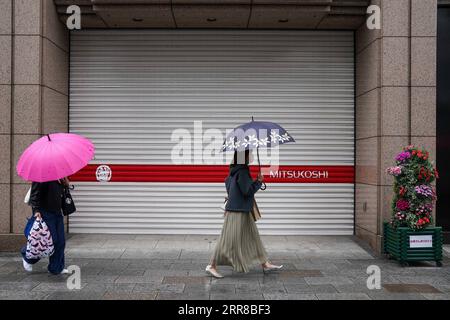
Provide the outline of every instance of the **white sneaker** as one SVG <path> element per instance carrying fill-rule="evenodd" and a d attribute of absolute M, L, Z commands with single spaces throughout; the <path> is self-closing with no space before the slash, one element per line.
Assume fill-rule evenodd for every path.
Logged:
<path fill-rule="evenodd" d="M 25 271 L 30 272 L 32 272 L 33 268 L 33 266 L 27 262 L 23 259 L 22 258 L 23 265 L 23 269 L 24 267 Z"/>
<path fill-rule="evenodd" d="M 69 273 L 68 269 L 63 269 L 60 274 L 69 274 Z"/>
<path fill-rule="evenodd" d="M 208 265 L 205 270 L 206 272 L 207 273 L 212 276 L 216 278 L 223 278 L 223 276 L 217 272 L 218 271 L 214 269 L 210 266 L 212 265 Z"/>

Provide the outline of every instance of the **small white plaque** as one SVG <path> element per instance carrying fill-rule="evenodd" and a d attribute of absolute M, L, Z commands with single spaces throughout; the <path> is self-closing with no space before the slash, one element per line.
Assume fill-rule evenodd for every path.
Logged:
<path fill-rule="evenodd" d="M 409 243 L 410 248 L 432 248 L 433 246 L 433 244 L 432 235 L 414 235 L 416 236 L 410 235 L 412 236 L 409 236 Z"/>

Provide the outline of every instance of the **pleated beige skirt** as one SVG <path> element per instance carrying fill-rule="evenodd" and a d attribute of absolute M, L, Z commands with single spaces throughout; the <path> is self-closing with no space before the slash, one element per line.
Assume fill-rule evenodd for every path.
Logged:
<path fill-rule="evenodd" d="M 232 266 L 234 271 L 239 272 L 248 272 L 253 264 L 261 264 L 267 262 L 267 254 L 259 235 L 257 227 L 251 213 L 237 212 L 233 212 L 227 211 L 225 215 L 224 223 L 220 238 L 217 243 L 212 258 L 216 265 L 225 265 Z"/>

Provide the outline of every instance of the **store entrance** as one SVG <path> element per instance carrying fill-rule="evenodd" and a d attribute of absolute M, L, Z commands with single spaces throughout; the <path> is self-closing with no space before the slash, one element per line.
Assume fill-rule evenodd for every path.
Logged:
<path fill-rule="evenodd" d="M 448 124 L 450 121 L 450 90 L 448 90 L 450 83 L 450 6 L 439 7 L 438 11 L 437 54 L 437 113 L 436 117 L 437 125 L 437 166 L 440 176 L 437 182 L 438 199 L 437 204 L 437 211 L 436 221 L 438 225 L 443 227 L 445 243 L 450 243 L 450 217 L 448 209 L 450 208 L 450 127 Z"/>

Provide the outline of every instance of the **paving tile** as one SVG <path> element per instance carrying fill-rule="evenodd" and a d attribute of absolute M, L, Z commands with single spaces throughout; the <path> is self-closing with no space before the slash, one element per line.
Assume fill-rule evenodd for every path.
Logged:
<path fill-rule="evenodd" d="M 209 293 L 187 293 L 189 294 L 183 293 L 167 293 L 161 292 L 157 294 L 156 300 L 209 300 Z"/>
<path fill-rule="evenodd" d="M 332 285 L 327 284 L 323 285 L 315 285 L 299 284 L 301 285 L 295 284 L 285 284 L 286 291 L 290 294 L 299 294 L 320 293 L 336 293 L 338 292 L 336 288 Z"/>
<path fill-rule="evenodd" d="M 280 285 L 284 285 L 285 281 L 284 280 L 278 277 L 268 277 L 266 276 L 264 277 L 256 279 L 259 281 L 260 285 L 274 285 L 272 286 Z M 305 281 L 303 277 L 301 282 L 301 283 L 305 283 Z"/>
<path fill-rule="evenodd" d="M 45 299 L 48 300 L 99 300 L 103 298 L 104 292 L 92 291 L 72 290 L 74 291 L 58 291 L 50 293 Z"/>
<path fill-rule="evenodd" d="M 30 291 L 34 288 L 40 284 L 40 282 L 34 282 L 0 282 L 0 291 Z"/>
<path fill-rule="evenodd" d="M 131 268 L 134 267 L 132 263 L 128 261 L 119 259 L 115 259 L 109 262 L 106 262 L 102 264 L 101 261 L 98 261 L 96 265 L 98 267 L 102 267 L 103 269 L 110 270 L 123 270 L 127 268 Z M 90 264 L 87 265 L 90 266 Z"/>
<path fill-rule="evenodd" d="M 98 274 L 102 276 L 112 276 L 116 275 L 125 276 L 143 276 L 146 270 L 147 269 L 131 269 L 125 268 L 127 269 L 116 269 L 118 270 L 110 269 L 105 269 L 101 270 Z"/>
<path fill-rule="evenodd" d="M 147 276 L 120 276 L 116 278 L 114 282 L 117 283 L 135 283 L 139 284 L 146 283 L 162 283 L 163 277 L 161 276 L 153 276 L 155 277 Z"/>
<path fill-rule="evenodd" d="M 317 296 L 319 300 L 370 300 L 370 298 L 367 294 L 363 293 L 317 293 L 316 296 Z"/>
<path fill-rule="evenodd" d="M 117 280 L 119 276 L 117 275 L 108 276 L 106 275 L 83 275 L 82 273 L 81 278 L 82 283 L 113 283 Z"/>
<path fill-rule="evenodd" d="M 210 288 L 210 292 L 216 294 L 235 294 L 236 290 L 235 288 L 235 284 L 223 284 L 211 283 Z"/>
<path fill-rule="evenodd" d="M 211 293 L 210 298 L 210 300 L 264 300 L 264 298 L 262 294 L 229 294 L 215 293 Z"/>
<path fill-rule="evenodd" d="M 328 277 L 306 277 L 305 279 L 307 283 L 311 285 L 316 284 L 334 284 L 332 285 L 339 284 L 353 284 L 353 281 L 347 277 L 339 276 L 334 276 L 336 277 L 330 276 L 326 276 Z"/>
<path fill-rule="evenodd" d="M 197 284 L 203 284 L 210 283 L 210 279 L 204 276 L 203 277 L 183 276 L 166 276 L 165 278 L 164 276 L 162 283 L 170 283 Z"/>
<path fill-rule="evenodd" d="M 107 241 L 108 240 L 92 239 L 78 239 L 74 240 L 72 239 L 68 239 L 67 242 L 66 246 L 66 250 L 68 250 L 76 248 L 102 248 Z M 117 247 L 118 246 L 114 247 L 117 248 Z"/>
<path fill-rule="evenodd" d="M 125 249 L 123 253 L 120 257 L 122 259 L 176 259 L 180 258 L 181 250 L 171 250 L 161 251 L 141 249 Z"/>
<path fill-rule="evenodd" d="M 407 284 L 410 283 L 418 283 L 435 285 L 444 284 L 442 285 L 448 284 L 450 283 L 450 279 L 449 277 L 429 276 L 422 276 L 418 275 L 414 276 L 409 276 L 397 275 L 396 278 L 402 282 Z"/>
<path fill-rule="evenodd" d="M 157 269 L 146 269 L 144 273 L 143 277 L 161 277 L 161 278 L 165 276 L 188 276 L 188 271 L 178 270 L 171 270 L 167 269 L 163 270 Z"/>
<path fill-rule="evenodd" d="M 182 250 L 182 251 L 179 257 L 181 258 L 179 259 L 197 259 L 203 261 L 204 261 L 204 266 L 206 266 L 208 262 L 209 262 L 211 257 L 211 253 L 203 251 L 201 252 L 187 252 L 184 250 Z"/>
<path fill-rule="evenodd" d="M 154 240 L 140 241 L 132 239 L 127 240 L 113 239 L 109 239 L 105 241 L 104 241 L 101 246 L 103 248 L 124 248 L 129 249 L 127 248 L 142 249 L 155 249 L 156 246 L 158 242 L 158 240 Z"/>
<path fill-rule="evenodd" d="M 422 296 L 429 300 L 450 300 L 450 294 L 442 293 L 423 293 Z"/>
<path fill-rule="evenodd" d="M 133 289 L 133 293 L 163 292 L 176 293 L 182 293 L 184 290 L 184 284 L 171 284 L 151 283 L 137 283 Z"/>
<path fill-rule="evenodd" d="M 87 265 L 88 266 L 80 267 L 80 271 L 82 275 L 97 275 L 102 274 L 102 273 L 105 269 L 102 267 L 91 267 Z M 117 274 L 117 271 L 115 271 L 114 274 Z"/>
<path fill-rule="evenodd" d="M 170 270 L 172 265 L 173 265 L 173 261 L 168 262 L 170 261 L 163 260 L 165 261 L 154 261 L 147 263 L 149 264 L 141 265 L 139 266 L 144 268 L 147 270 Z M 138 265 L 134 265 L 132 266 L 137 268 L 138 266 Z"/>
<path fill-rule="evenodd" d="M 379 290 L 372 290 L 372 292 L 368 293 L 368 296 L 373 300 L 424 300 L 424 296 L 418 293 L 390 293 L 385 291 Z"/>
<path fill-rule="evenodd" d="M 196 270 L 189 270 L 187 271 L 187 275 L 192 276 L 206 276 L 210 278 L 212 277 L 208 275 L 207 275 L 203 267 L 202 269 Z"/>
<path fill-rule="evenodd" d="M 173 270 L 180 270 L 187 271 L 196 270 L 200 270 L 204 272 L 205 268 L 205 264 L 203 263 L 180 263 L 174 262 L 176 263 L 171 264 L 170 269 Z"/>
<path fill-rule="evenodd" d="M 7 275 L 0 275 L 0 282 L 19 282 L 23 280 L 28 277 L 28 274 L 24 272 L 23 274 L 11 275 L 5 274 Z"/>
<path fill-rule="evenodd" d="M 71 259 L 71 263 L 78 265 L 81 267 L 82 265 L 86 266 L 87 265 L 90 267 L 100 267 L 104 269 L 105 265 L 110 265 L 115 264 L 118 259 L 108 258 L 99 258 L 95 257 L 93 258 L 91 257 L 81 258 L 82 257 L 78 258 Z"/>
<path fill-rule="evenodd" d="M 66 255 L 71 257 L 73 258 L 77 257 L 84 258 L 108 258 L 112 259 L 119 258 L 124 254 L 125 249 L 121 248 L 109 248 L 105 249 L 101 248 L 73 248 L 66 250 Z"/>
<path fill-rule="evenodd" d="M 450 293 L 450 282 L 449 284 L 445 285 L 447 284 L 440 284 L 434 285 L 437 289 L 444 293 Z"/>
<path fill-rule="evenodd" d="M 364 283 L 352 284 L 335 284 L 334 286 L 339 293 L 365 293 L 367 294 L 378 289 L 371 289 L 367 288 L 367 286 L 365 282 Z"/>
<path fill-rule="evenodd" d="M 251 283 L 238 283 L 235 285 L 236 293 L 239 294 L 257 293 L 261 293 L 262 291 L 262 289 L 258 282 L 250 284 Z"/>
<path fill-rule="evenodd" d="M 142 268 L 136 269 L 128 268 L 119 272 L 120 276 L 144 276 L 145 273 L 147 269 Z M 104 275 L 113 275 L 113 271 L 112 273 L 110 270 L 105 270 L 99 274 Z"/>
<path fill-rule="evenodd" d="M 161 240 L 163 241 L 158 241 L 158 242 L 155 247 L 155 249 L 159 250 L 174 249 L 181 249 L 189 254 L 189 252 L 198 252 L 203 254 L 208 251 L 209 247 L 209 242 L 205 241 L 187 240 L 181 241 L 165 240 Z"/>
<path fill-rule="evenodd" d="M 31 273 L 27 274 L 28 275 L 19 282 L 24 283 L 32 283 L 36 282 L 53 283 L 57 283 L 66 282 L 67 276 L 65 275 L 52 275 L 47 272 L 39 273 L 33 273 L 35 272 Z"/>
<path fill-rule="evenodd" d="M 170 264 L 172 260 L 151 259 L 150 258 L 146 259 L 129 259 L 120 257 L 122 258 L 113 260 L 113 263 L 124 263 L 129 265 L 130 267 L 135 268 L 145 268 L 162 262 L 160 261 L 165 261 L 165 262 Z"/>
<path fill-rule="evenodd" d="M 47 273 L 48 258 L 35 265 L 33 273 L 26 273 L 21 266 L 21 258 L 15 253 L 0 253 L 0 299 L 125 299 L 129 300 L 146 299 L 169 299 L 173 300 L 208 299 L 290 299 L 295 300 L 318 299 L 441 299 L 447 300 L 450 293 L 450 254 L 446 253 L 442 269 L 428 263 L 417 263 L 407 268 L 400 267 L 397 262 L 374 257 L 356 244 L 353 237 L 329 236 L 296 236 L 267 238 L 269 255 L 274 263 L 284 264 L 283 270 L 265 275 L 257 264 L 247 273 L 235 273 L 230 266 L 221 266 L 220 271 L 226 278 L 216 279 L 206 275 L 204 270 L 217 240 L 216 236 L 187 236 L 157 235 L 153 236 L 73 235 L 68 240 L 66 264 L 81 266 L 82 290 L 71 291 L 66 288 L 67 276 L 54 276 Z M 419 285 L 420 290 L 406 286 L 408 292 L 393 293 L 384 288 L 380 290 L 369 290 L 366 286 L 367 277 L 366 270 L 368 265 L 377 265 L 382 269 L 382 285 L 393 285 L 398 284 Z"/>
<path fill-rule="evenodd" d="M 211 289 L 211 285 L 209 283 L 207 284 L 187 284 L 185 285 L 183 293 L 189 293 L 187 294 L 196 293 L 205 293 L 209 294 L 209 293 Z"/>
<path fill-rule="evenodd" d="M 73 290 L 69 290 L 67 286 L 67 282 L 65 280 L 64 282 L 54 283 L 41 283 L 33 288 L 32 291 L 43 291 L 52 292 L 56 291 L 61 292 L 70 292 Z M 85 287 L 87 285 L 82 283 L 81 284 L 81 288 Z"/>
<path fill-rule="evenodd" d="M 110 291 L 106 291 L 102 297 L 103 300 L 155 300 L 156 298 L 157 294 L 156 292 L 152 293 L 129 293 Z"/>
<path fill-rule="evenodd" d="M 47 292 L 40 292 L 20 291 L 9 291 L 11 290 L 5 291 L 1 291 L 0 289 L 0 300 L 41 300 L 45 298 L 49 293 Z"/>
<path fill-rule="evenodd" d="M 135 284 L 126 284 L 110 283 L 106 284 L 100 283 L 89 283 L 84 286 L 82 290 L 85 291 L 109 292 L 126 293 L 130 293 L 134 290 Z"/>
<path fill-rule="evenodd" d="M 290 278 L 303 277 L 301 278 L 308 277 L 322 277 L 323 273 L 319 270 L 311 269 L 298 269 L 294 271 L 284 271 L 280 272 L 280 277 L 283 278 Z"/>
<path fill-rule="evenodd" d="M 261 284 L 260 286 L 262 293 L 287 293 L 284 284 Z"/>
<path fill-rule="evenodd" d="M 265 300 L 318 300 L 317 296 L 314 294 L 289 294 L 291 293 L 285 294 L 280 294 L 267 293 L 263 294 Z"/>
<path fill-rule="evenodd" d="M 439 290 L 432 286 L 428 284 L 383 284 L 383 286 L 388 292 L 395 293 L 441 293 Z"/>

